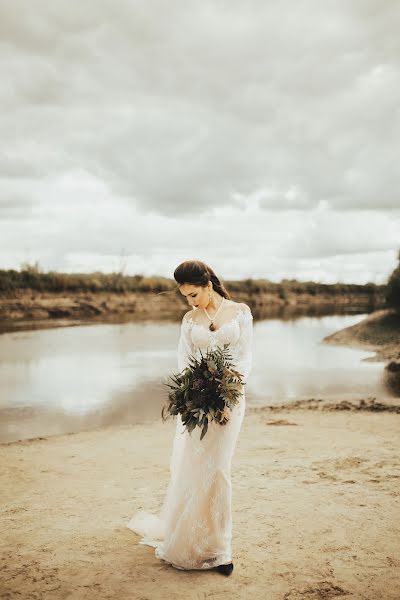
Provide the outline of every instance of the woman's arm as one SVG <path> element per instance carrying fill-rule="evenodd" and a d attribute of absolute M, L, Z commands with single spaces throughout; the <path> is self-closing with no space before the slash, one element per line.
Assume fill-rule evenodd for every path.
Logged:
<path fill-rule="evenodd" d="M 189 311 L 183 316 L 181 325 L 179 342 L 178 343 L 178 352 L 177 350 L 178 365 L 179 373 L 185 368 L 189 366 L 189 356 L 194 354 L 194 348 L 191 339 L 191 330 L 192 322 L 190 318 L 188 318 L 192 311 Z"/>
<path fill-rule="evenodd" d="M 249 376 L 252 368 L 252 356 L 253 334 L 253 316 L 249 307 L 245 304 L 240 305 L 239 313 L 240 337 L 238 341 L 237 365 L 237 369 L 243 376 L 243 382 L 245 383 Z"/>

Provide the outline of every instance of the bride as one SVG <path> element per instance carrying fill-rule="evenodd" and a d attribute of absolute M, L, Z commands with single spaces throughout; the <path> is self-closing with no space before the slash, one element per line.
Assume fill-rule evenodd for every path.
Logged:
<path fill-rule="evenodd" d="M 162 507 L 157 515 L 142 511 L 133 516 L 126 526 L 143 537 L 139 543 L 154 547 L 156 556 L 178 569 L 216 569 L 224 575 L 230 575 L 233 569 L 232 554 L 232 510 L 231 461 L 245 412 L 245 391 L 243 386 L 239 403 L 231 410 L 228 423 L 224 425 L 211 421 L 204 439 L 200 441 L 201 428 L 196 427 L 190 435 L 184 427 L 179 413 L 176 418 L 176 427 L 170 462 L 170 478 Z M 200 349 L 204 354 L 207 347 L 214 348 L 228 342 L 231 356 L 245 383 L 251 371 L 252 355 L 253 319 L 250 308 L 245 304 L 232 301 L 229 294 L 212 269 L 201 261 L 194 260 L 181 263 L 173 273 L 179 290 L 193 309 L 183 315 L 178 346 L 178 367 L 180 372 L 187 366 L 190 354 L 200 358 Z"/>

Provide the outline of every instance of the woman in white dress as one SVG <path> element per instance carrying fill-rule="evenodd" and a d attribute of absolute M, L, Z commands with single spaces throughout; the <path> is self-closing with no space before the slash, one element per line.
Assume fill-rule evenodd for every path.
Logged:
<path fill-rule="evenodd" d="M 216 569 L 224 575 L 230 575 L 233 569 L 232 554 L 232 512 L 231 461 L 245 412 L 245 389 L 243 385 L 240 401 L 230 412 L 230 418 L 226 425 L 210 422 L 206 435 L 200 440 L 201 429 L 196 427 L 190 435 L 184 428 L 180 415 L 176 415 L 176 427 L 170 462 L 170 478 L 161 510 L 157 515 L 140 510 L 126 526 L 143 537 L 139 543 L 155 547 L 156 556 L 178 569 Z M 251 371 L 252 355 L 253 320 L 251 310 L 246 304 L 234 302 L 212 269 L 202 262 L 193 260 L 181 263 L 174 272 L 179 291 L 193 308 L 183 316 L 178 347 L 178 366 L 179 372 L 187 366 L 190 354 L 200 358 L 200 349 L 204 354 L 207 347 L 212 348 L 228 343 L 231 356 L 245 383 Z"/>

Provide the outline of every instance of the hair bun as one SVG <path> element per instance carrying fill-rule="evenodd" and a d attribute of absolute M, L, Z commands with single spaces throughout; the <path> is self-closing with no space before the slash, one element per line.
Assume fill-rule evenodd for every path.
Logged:
<path fill-rule="evenodd" d="M 213 284 L 213 288 L 222 296 L 227 299 L 230 299 L 230 295 L 218 277 L 211 268 L 204 262 L 196 260 L 188 260 L 183 262 L 175 269 L 174 274 L 175 281 L 180 285 L 187 283 L 197 286 L 206 287 L 210 280 Z"/>

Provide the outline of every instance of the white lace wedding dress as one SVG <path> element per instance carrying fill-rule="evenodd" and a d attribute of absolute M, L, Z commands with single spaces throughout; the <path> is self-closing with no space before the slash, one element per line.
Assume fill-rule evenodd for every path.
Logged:
<path fill-rule="evenodd" d="M 240 401 L 232 410 L 228 423 L 222 426 L 212 420 L 204 437 L 200 442 L 201 429 L 197 427 L 189 434 L 182 424 L 180 415 L 176 415 L 176 427 L 170 462 L 170 478 L 161 510 L 157 515 L 140 510 L 126 526 L 143 537 L 139 543 L 154 547 L 156 557 L 179 569 L 209 569 L 232 561 L 231 545 L 232 537 L 232 514 L 231 461 L 245 411 L 245 386 L 243 386 Z M 231 355 L 238 371 L 242 373 L 244 383 L 250 374 L 252 359 L 253 315 L 247 305 L 237 303 L 235 316 L 216 330 L 211 332 L 205 325 L 194 322 L 191 313 L 187 313 L 182 320 L 178 351 L 178 367 L 180 371 L 188 365 L 188 358 L 191 353 L 200 358 L 200 348 L 204 353 L 207 347 L 214 348 L 229 342 Z"/>

